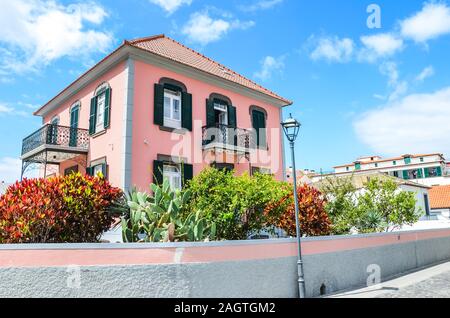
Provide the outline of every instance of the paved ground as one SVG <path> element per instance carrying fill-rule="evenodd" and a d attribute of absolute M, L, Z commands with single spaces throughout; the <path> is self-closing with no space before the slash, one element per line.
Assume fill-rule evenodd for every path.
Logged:
<path fill-rule="evenodd" d="M 330 296 L 332 298 L 450 298 L 450 262 L 449 262 L 406 275 L 383 283 L 378 285 L 358 290 L 350 291 L 343 293 Z"/>

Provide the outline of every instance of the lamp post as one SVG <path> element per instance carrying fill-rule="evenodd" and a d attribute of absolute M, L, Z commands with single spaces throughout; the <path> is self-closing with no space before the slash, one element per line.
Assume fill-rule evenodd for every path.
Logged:
<path fill-rule="evenodd" d="M 295 161 L 294 144 L 299 132 L 301 125 L 296 119 L 292 118 L 292 116 L 290 113 L 290 117 L 281 123 L 285 134 L 290 144 L 292 160 L 293 172 L 293 182 L 294 194 L 295 210 L 296 228 L 296 232 L 298 252 L 298 259 L 297 263 L 298 267 L 298 279 L 299 297 L 304 298 L 306 297 L 304 276 L 301 246 L 301 233 L 299 219 L 299 211 L 298 200 L 297 187 L 296 170 Z"/>

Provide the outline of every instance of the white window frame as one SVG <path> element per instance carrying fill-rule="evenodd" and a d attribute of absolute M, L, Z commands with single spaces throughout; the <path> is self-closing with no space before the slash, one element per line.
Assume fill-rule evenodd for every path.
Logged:
<path fill-rule="evenodd" d="M 182 113 L 182 99 L 181 92 L 178 92 L 167 89 L 164 89 L 164 126 L 177 129 L 181 129 Z M 178 108 L 179 118 L 176 118 L 175 113 L 175 107 L 177 101 L 178 103 Z M 166 99 L 169 99 L 169 104 L 166 103 Z M 168 117 L 167 115 L 168 112 Z"/>
<path fill-rule="evenodd" d="M 164 164 L 163 167 L 163 179 L 167 179 L 169 182 L 170 186 L 172 190 L 181 190 L 182 188 L 182 178 L 181 169 L 180 165 L 172 164 Z"/>
<path fill-rule="evenodd" d="M 106 92 L 102 92 L 97 96 L 96 119 L 95 133 L 97 133 L 101 132 L 105 130 L 104 123 L 105 110 L 106 102 Z M 102 104 L 100 104 L 100 100 L 102 100 Z M 102 107 L 99 106 L 102 105 Z"/>
<path fill-rule="evenodd" d="M 92 169 L 93 176 L 97 176 L 99 172 L 103 174 L 103 164 L 97 164 L 92 167 L 93 171 Z"/>

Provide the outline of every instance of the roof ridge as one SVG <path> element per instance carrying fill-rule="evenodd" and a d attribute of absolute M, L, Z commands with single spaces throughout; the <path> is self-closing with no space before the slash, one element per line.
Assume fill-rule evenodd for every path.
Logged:
<path fill-rule="evenodd" d="M 164 34 L 159 35 L 146 37 L 137 39 L 130 42 L 132 45 L 161 38 L 165 38 L 186 49 L 206 59 L 212 63 L 217 65 L 222 68 L 232 73 L 236 76 L 239 76 L 243 78 L 259 88 L 267 92 L 276 96 L 281 99 L 285 99 L 283 97 L 271 90 L 259 84 L 245 76 L 240 74 L 221 63 L 216 61 L 201 53 Z"/>
<path fill-rule="evenodd" d="M 170 38 L 164 35 L 166 34 L 159 34 L 157 35 L 149 36 L 138 38 L 131 40 L 125 40 L 128 42 L 132 44 L 136 44 L 142 42 L 149 41 L 161 38 Z"/>

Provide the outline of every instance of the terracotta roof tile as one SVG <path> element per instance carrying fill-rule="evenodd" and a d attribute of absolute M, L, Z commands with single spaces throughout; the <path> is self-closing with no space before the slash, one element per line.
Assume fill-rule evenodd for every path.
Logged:
<path fill-rule="evenodd" d="M 436 186 L 432 187 L 429 191 L 430 207 L 433 209 L 446 208 L 450 208 L 450 185 L 446 185 L 444 186 Z"/>
<path fill-rule="evenodd" d="M 259 85 L 247 78 L 241 75 L 203 55 L 164 35 L 160 35 L 128 41 L 127 43 L 133 46 L 147 51 L 180 63 L 219 77 L 238 84 L 280 100 L 288 104 L 292 104 L 292 102 Z"/>

